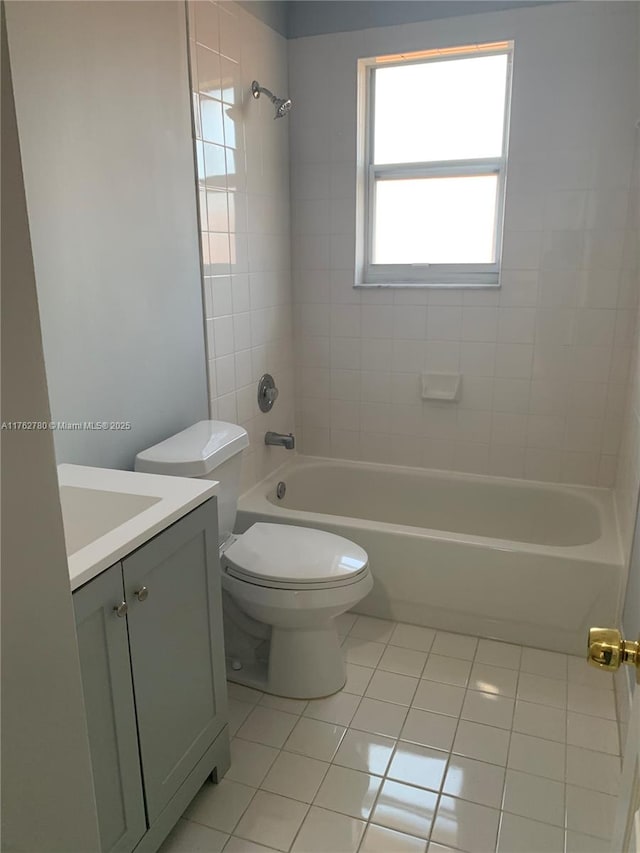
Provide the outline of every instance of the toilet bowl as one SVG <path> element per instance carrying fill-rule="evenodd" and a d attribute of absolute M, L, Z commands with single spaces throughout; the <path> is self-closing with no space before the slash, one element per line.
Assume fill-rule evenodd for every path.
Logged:
<path fill-rule="evenodd" d="M 136 471 L 201 477 L 220 481 L 218 496 L 219 545 L 228 679 L 235 682 L 284 697 L 307 699 L 330 695 L 341 689 L 345 682 L 345 668 L 335 622 L 336 617 L 353 607 L 371 591 L 373 584 L 366 552 L 353 542 L 325 531 L 290 525 L 257 522 L 240 536 L 232 533 L 236 517 L 241 453 L 248 445 L 247 432 L 237 425 L 205 420 L 137 455 Z"/>

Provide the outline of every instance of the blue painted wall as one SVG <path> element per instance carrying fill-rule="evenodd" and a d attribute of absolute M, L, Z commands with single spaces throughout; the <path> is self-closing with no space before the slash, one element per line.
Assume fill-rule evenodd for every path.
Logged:
<path fill-rule="evenodd" d="M 378 27 L 383 27 L 456 16 L 481 13 L 515 7 L 537 5 L 555 0 L 326 0 L 239 0 L 240 5 L 278 32 L 292 38 Z"/>

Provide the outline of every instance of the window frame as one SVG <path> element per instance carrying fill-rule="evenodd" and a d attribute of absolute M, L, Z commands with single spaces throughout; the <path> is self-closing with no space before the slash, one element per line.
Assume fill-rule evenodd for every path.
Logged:
<path fill-rule="evenodd" d="M 450 48 L 388 57 L 377 57 L 359 60 L 358 87 L 358 158 L 357 181 L 356 287 L 431 287 L 498 288 L 499 283 L 503 237 L 513 65 L 513 40 L 483 45 L 462 45 Z M 507 55 L 502 155 L 496 157 L 386 164 L 372 163 L 375 120 L 375 71 L 380 68 L 437 62 L 493 55 Z M 497 175 L 496 219 L 494 237 L 494 263 L 454 264 L 373 264 L 376 183 L 381 180 L 432 177 L 453 177 L 462 175 L 474 176 Z"/>

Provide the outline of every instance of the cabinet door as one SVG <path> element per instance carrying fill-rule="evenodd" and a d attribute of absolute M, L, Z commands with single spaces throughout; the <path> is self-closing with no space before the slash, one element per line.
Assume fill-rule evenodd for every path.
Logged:
<path fill-rule="evenodd" d="M 126 598 L 129 605 L 129 636 L 148 821 L 153 822 L 224 726 L 227 714 L 217 533 L 216 500 L 209 500 L 123 561 Z"/>
<path fill-rule="evenodd" d="M 146 831 L 146 825 L 137 737 L 126 618 L 113 610 L 124 601 L 121 565 L 116 564 L 73 594 L 84 697 L 88 727 L 102 853 L 129 853 Z"/>

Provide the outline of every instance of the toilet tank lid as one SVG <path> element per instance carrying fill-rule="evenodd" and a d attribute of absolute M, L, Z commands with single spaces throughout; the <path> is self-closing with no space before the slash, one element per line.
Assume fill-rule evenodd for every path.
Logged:
<path fill-rule="evenodd" d="M 135 464 L 135 471 L 187 477 L 198 477 L 205 476 L 220 465 L 250 445 L 248 435 L 245 429 L 237 425 L 220 421 L 204 420 L 137 454 Z"/>

